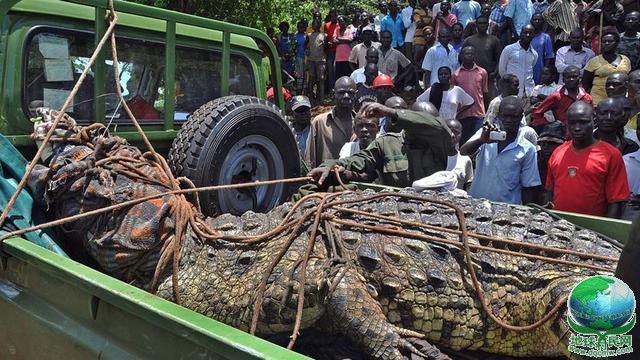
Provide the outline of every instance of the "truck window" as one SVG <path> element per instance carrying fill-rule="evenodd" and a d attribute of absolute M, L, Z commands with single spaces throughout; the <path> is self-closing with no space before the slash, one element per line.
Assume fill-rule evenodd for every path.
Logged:
<path fill-rule="evenodd" d="M 126 102 L 137 120 L 149 122 L 164 120 L 163 107 L 163 95 L 161 91 L 164 77 L 164 44 L 160 43 L 126 38 L 118 38 L 117 43 L 119 70 L 119 82 Z M 129 117 L 118 100 L 116 93 L 114 71 L 110 50 L 109 52 L 107 62 L 106 87 L 106 111 L 107 123 L 113 118 L 113 123 L 126 123 L 130 121 Z"/>
<path fill-rule="evenodd" d="M 29 108 L 44 106 L 60 108 L 82 72 L 93 51 L 94 36 L 90 33 L 52 29 L 45 29 L 32 36 L 28 45 L 28 58 L 26 68 L 25 102 Z M 165 47 L 162 43 L 118 37 L 119 83 L 128 106 L 137 119 L 146 122 L 162 122 L 164 118 L 165 85 L 164 76 Z M 183 121 L 194 111 L 204 104 L 221 96 L 221 53 L 217 51 L 178 46 L 176 52 L 175 105 L 175 121 Z M 229 95 L 256 95 L 256 81 L 251 62 L 243 56 L 232 54 L 230 60 Z M 110 50 L 106 49 L 105 101 L 106 105 L 106 123 L 129 123 L 130 119 L 117 97 Z M 94 93 L 93 69 L 91 70 L 67 111 L 75 119 L 82 122 L 93 121 Z"/>
<path fill-rule="evenodd" d="M 221 54 L 217 52 L 186 47 L 176 47 L 176 73 L 174 89 L 175 91 L 175 120 L 186 120 L 187 116 L 204 104 L 210 101 L 220 97 L 221 92 L 220 88 L 221 84 Z"/>
<path fill-rule="evenodd" d="M 85 33 L 74 33 L 63 31 L 43 31 L 32 36 L 27 48 L 27 61 L 24 91 L 23 95 L 29 109 L 44 106 L 56 108 L 61 108 L 88 61 L 93 51 L 93 35 Z M 78 120 L 88 120 L 93 119 L 93 110 L 94 88 L 93 75 L 91 71 L 86 78 L 67 111 L 71 116 Z"/>
<path fill-rule="evenodd" d="M 179 121 L 184 120 L 193 112 L 204 104 L 221 96 L 221 53 L 217 51 L 204 50 L 186 47 L 177 47 L 176 52 L 175 110 L 175 120 Z M 241 56 L 232 54 L 230 61 L 230 68 L 229 91 L 230 95 L 256 95 L 255 83 L 253 71 L 249 60 Z"/>

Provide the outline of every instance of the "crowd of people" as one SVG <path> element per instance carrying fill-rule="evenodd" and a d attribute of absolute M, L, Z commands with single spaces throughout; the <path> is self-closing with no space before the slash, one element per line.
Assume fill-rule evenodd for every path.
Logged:
<path fill-rule="evenodd" d="M 380 14 L 358 13 L 351 21 L 331 10 L 325 19 L 316 10 L 310 27 L 304 18 L 297 25 L 297 34 L 289 35 L 287 22 L 280 25 L 280 36 L 270 33 L 280 52 L 283 70 L 296 75 L 296 95 L 290 101 L 292 129 L 302 158 L 317 186 L 326 187 L 339 180 L 373 182 L 400 187 L 466 192 L 469 196 L 514 204 L 535 203 L 560 210 L 599 216 L 627 217 L 640 200 L 640 151 L 637 118 L 640 113 L 640 17 L 637 1 L 598 0 L 591 2 L 573 0 L 499 0 L 492 4 L 472 0 L 412 1 L 402 4 L 392 1 L 379 4 Z M 330 111 L 311 117 L 311 106 L 331 101 L 336 104 Z"/>

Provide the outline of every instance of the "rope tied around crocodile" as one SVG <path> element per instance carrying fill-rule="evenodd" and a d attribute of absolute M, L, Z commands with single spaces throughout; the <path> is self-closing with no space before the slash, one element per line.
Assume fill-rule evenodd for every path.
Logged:
<path fill-rule="evenodd" d="M 125 179 L 131 183 L 131 192 L 101 196 L 102 201 L 97 203 L 82 200 L 75 214 L 46 223 L 8 233 L 0 237 L 0 241 L 31 231 L 78 222 L 84 220 L 94 226 L 107 226 L 96 217 L 121 216 L 130 236 L 156 240 L 147 242 L 131 256 L 97 250 L 96 254 L 111 258 L 115 264 L 105 264 L 117 269 L 123 279 L 147 283 L 150 290 L 154 292 L 161 278 L 170 267 L 175 302 L 180 303 L 178 273 L 185 234 L 191 232 L 202 241 L 212 240 L 246 244 L 266 242 L 277 236 L 286 236 L 285 244 L 275 256 L 263 277 L 255 297 L 250 328 L 252 334 L 256 333 L 266 289 L 270 276 L 304 229 L 308 235 L 304 253 L 298 262 L 300 278 L 294 327 L 288 347 L 292 348 L 300 331 L 304 301 L 306 272 L 318 237 L 323 229 L 327 238 L 330 256 L 327 267 L 325 281 L 330 292 L 340 283 L 346 262 L 342 257 L 340 232 L 335 227 L 351 227 L 458 247 L 464 253 L 464 261 L 479 302 L 487 315 L 502 328 L 512 331 L 529 331 L 541 326 L 551 319 L 566 303 L 566 296 L 561 298 L 544 317 L 529 325 L 517 326 L 506 323 L 495 315 L 486 300 L 473 265 L 473 251 L 485 251 L 612 273 L 612 269 L 591 264 L 550 257 L 549 254 L 569 255 L 592 260 L 616 262 L 615 258 L 479 234 L 468 231 L 465 214 L 462 208 L 450 202 L 424 196 L 387 192 L 345 201 L 345 195 L 352 193 L 341 180 L 338 171 L 334 171 L 337 180 L 344 190 L 336 193 L 317 193 L 308 195 L 296 202 L 276 227 L 262 234 L 246 236 L 227 235 L 208 224 L 200 211 L 198 193 L 202 192 L 308 181 L 305 177 L 213 186 L 197 188 L 188 178 L 174 178 L 165 159 L 157 153 L 124 100 L 120 87 L 116 86 L 117 95 L 148 151 L 144 154 L 124 141 L 106 135 L 106 127 L 100 123 L 81 128 L 65 112 L 95 59 L 107 40 L 111 41 L 114 76 L 119 77 L 115 33 L 117 18 L 112 1 L 109 1 L 109 25 L 83 72 L 60 111 L 48 111 L 51 125 L 46 135 L 38 139 L 42 142 L 12 197 L 0 217 L 0 224 L 5 221 L 19 193 L 29 181 L 47 185 L 42 191 L 44 199 L 71 191 L 94 195 L 115 185 L 118 180 Z M 388 197 L 416 202 L 422 205 L 436 204 L 453 209 L 458 221 L 457 229 L 429 225 L 394 217 L 348 208 L 353 205 L 383 199 Z M 66 176 L 50 180 L 51 170 L 39 171 L 37 162 L 48 143 L 74 144 L 78 161 L 74 163 L 56 163 L 53 159 L 51 169 L 68 169 Z M 431 236 L 412 231 L 415 227 L 458 235 L 459 241 Z M 107 239 L 112 248 L 126 253 L 139 244 L 129 238 L 114 246 L 113 239 Z M 385 225 L 375 225 L 344 219 L 337 214 L 362 217 Z M 486 245 L 468 243 L 470 237 L 486 242 Z M 153 219 L 147 222 L 136 222 L 134 217 L 145 219 L 145 215 Z M 521 250 L 538 251 L 542 254 L 530 254 Z M 193 203 L 187 199 L 186 194 L 193 194 Z M 63 136 L 59 136 L 59 128 L 65 131 Z M 498 244 L 515 249 L 499 248 Z M 132 212 L 137 212 L 129 218 L 125 217 Z"/>

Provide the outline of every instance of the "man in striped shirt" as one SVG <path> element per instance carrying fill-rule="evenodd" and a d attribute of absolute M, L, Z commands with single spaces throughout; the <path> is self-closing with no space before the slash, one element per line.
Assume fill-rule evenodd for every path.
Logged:
<path fill-rule="evenodd" d="M 556 0 L 543 12 L 543 16 L 548 25 L 556 31 L 554 47 L 556 49 L 569 44 L 569 35 L 572 30 L 579 28 L 579 24 L 576 9 L 577 5 L 570 0 Z"/>

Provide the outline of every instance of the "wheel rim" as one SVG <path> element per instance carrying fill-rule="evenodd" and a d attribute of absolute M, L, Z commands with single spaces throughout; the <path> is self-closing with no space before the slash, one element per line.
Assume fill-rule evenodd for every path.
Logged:
<path fill-rule="evenodd" d="M 282 157 L 276 145 L 269 139 L 260 135 L 250 135 L 239 140 L 229 151 L 223 162 L 217 184 L 228 184 L 279 179 L 284 178 L 284 166 Z M 283 191 L 284 184 L 276 184 L 278 185 L 262 186 L 256 188 L 224 190 L 219 193 L 218 199 L 220 211 L 224 213 L 241 214 L 249 210 L 260 211 L 267 211 L 274 207 L 280 202 Z M 252 192 L 255 191 L 255 201 Z"/>

